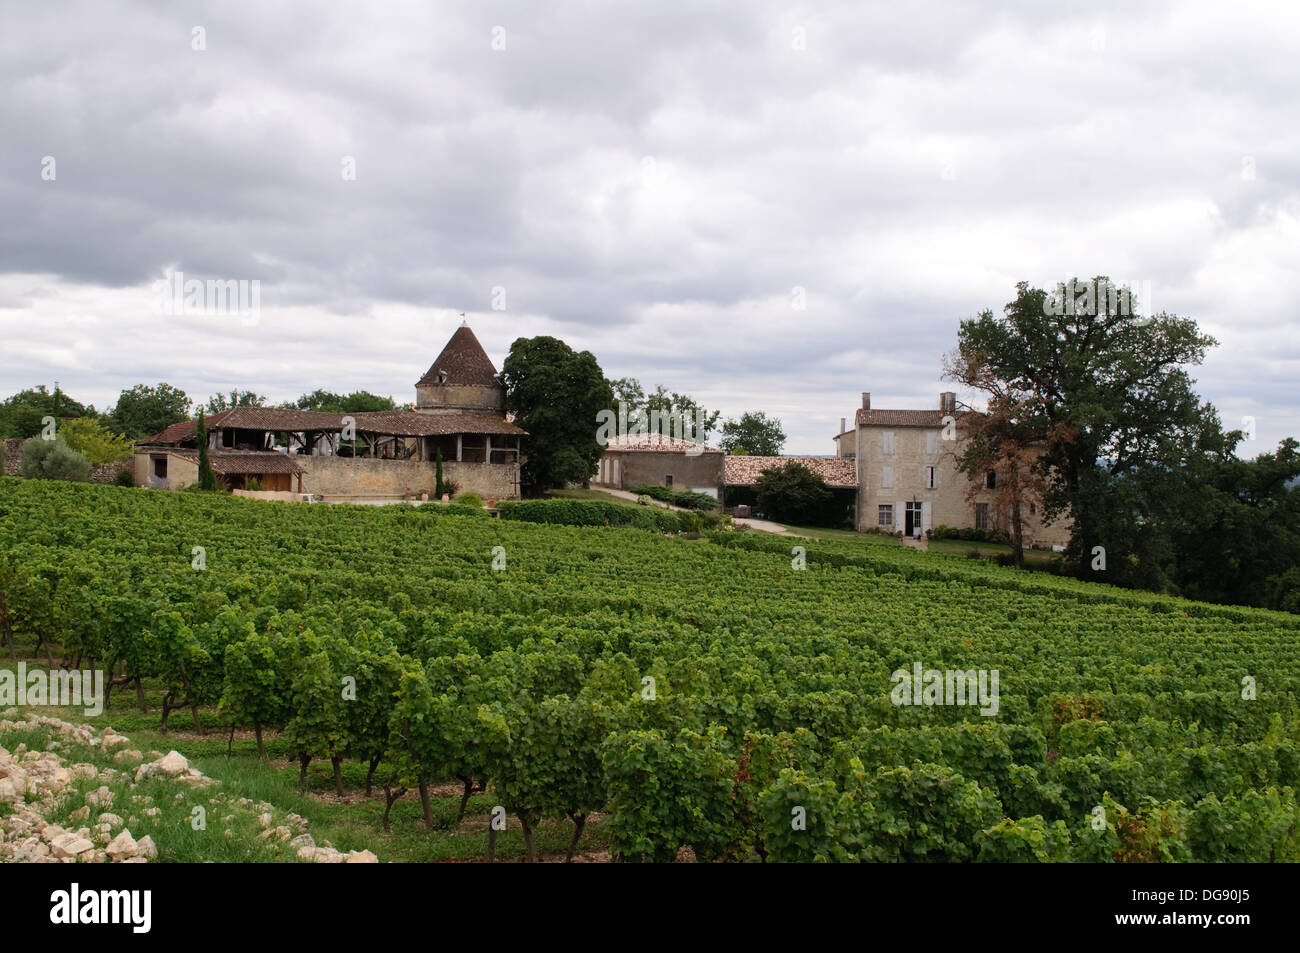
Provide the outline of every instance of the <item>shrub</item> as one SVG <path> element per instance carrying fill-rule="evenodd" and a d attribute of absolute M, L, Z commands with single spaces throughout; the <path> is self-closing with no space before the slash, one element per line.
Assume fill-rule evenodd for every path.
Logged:
<path fill-rule="evenodd" d="M 246 483 L 246 489 L 249 491 L 260 492 L 263 488 L 260 479 L 256 477 L 250 477 Z"/>
<path fill-rule="evenodd" d="M 716 509 L 719 502 L 713 497 L 705 493 L 682 491 L 677 491 L 664 486 L 653 484 L 641 484 L 634 488 L 633 492 L 682 508 L 705 511 Z"/>
<path fill-rule="evenodd" d="M 85 482 L 89 480 L 91 469 L 90 461 L 86 457 L 70 448 L 59 436 L 52 440 L 46 440 L 40 437 L 32 437 L 22 443 L 21 455 L 23 476 L 33 479 L 53 479 Z"/>
<path fill-rule="evenodd" d="M 556 499 L 503 501 L 498 504 L 500 519 L 542 523 L 581 526 L 612 526 L 633 527 L 668 532 L 679 532 L 682 528 L 680 517 L 684 514 L 658 508 L 645 508 L 631 505 L 594 500 Z"/>
<path fill-rule="evenodd" d="M 471 492 L 467 492 L 458 495 L 454 499 L 454 503 L 463 506 L 468 507 L 483 508 L 484 502 L 480 496 Z"/>
<path fill-rule="evenodd" d="M 765 471 L 754 484 L 759 509 L 771 519 L 801 525 L 832 525 L 839 521 L 834 511 L 834 495 L 823 479 L 806 466 L 792 460 L 784 465 Z"/>
<path fill-rule="evenodd" d="M 93 466 L 102 466 L 132 455 L 132 443 L 123 436 L 115 434 L 93 417 L 82 417 L 59 422 L 57 430 L 69 447 L 85 456 Z"/>
<path fill-rule="evenodd" d="M 134 485 L 134 478 L 131 469 L 119 469 L 115 475 L 114 481 L 117 486 L 130 487 Z"/>

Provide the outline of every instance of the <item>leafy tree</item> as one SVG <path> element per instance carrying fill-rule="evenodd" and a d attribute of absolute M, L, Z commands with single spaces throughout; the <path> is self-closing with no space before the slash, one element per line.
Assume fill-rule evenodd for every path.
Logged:
<path fill-rule="evenodd" d="M 366 391 L 357 391 L 346 395 L 342 395 L 321 389 L 302 395 L 295 401 L 284 404 L 285 408 L 342 414 L 409 409 L 410 404 L 399 407 L 391 396 L 387 397 L 376 395 Z"/>
<path fill-rule="evenodd" d="M 133 440 L 151 436 L 171 425 L 189 419 L 191 400 L 184 392 L 164 382 L 152 387 L 140 384 L 120 393 L 117 403 L 109 416 L 109 423 L 113 430 Z"/>
<path fill-rule="evenodd" d="M 196 434 L 199 452 L 199 462 L 198 485 L 199 489 L 205 491 L 214 491 L 220 489 L 220 484 L 211 464 L 208 446 L 208 434 L 203 409 L 199 410 Z"/>
<path fill-rule="evenodd" d="M 87 457 L 93 466 L 102 466 L 130 456 L 132 452 L 132 443 L 123 436 L 112 433 L 101 421 L 93 417 L 87 416 L 58 422 L 57 431 L 70 448 Z"/>
<path fill-rule="evenodd" d="M 86 457 L 72 449 L 59 436 L 50 441 L 38 436 L 25 440 L 21 447 L 22 475 L 30 479 L 47 479 L 85 482 L 90 479 L 91 463 Z"/>
<path fill-rule="evenodd" d="M 740 418 L 726 420 L 721 429 L 722 437 L 718 445 L 727 453 L 736 455 L 779 456 L 787 437 L 778 418 L 769 418 L 761 411 L 743 413 Z"/>
<path fill-rule="evenodd" d="M 1296 586 L 1286 584 L 1287 574 L 1300 564 L 1300 470 L 1300 443 L 1289 437 L 1280 443 L 1277 450 L 1246 461 L 1229 454 L 1218 459 L 1194 461 L 1191 465 L 1161 475 L 1162 518 L 1168 531 L 1173 559 L 1171 575 L 1180 593 L 1189 597 L 1214 602 L 1241 603 L 1295 611 Z"/>
<path fill-rule="evenodd" d="M 613 404 L 613 392 L 590 351 L 575 352 L 564 342 L 551 336 L 516 339 L 505 361 L 501 375 L 505 388 L 505 407 L 515 414 L 515 423 L 529 433 L 524 439 L 525 462 L 522 467 L 522 481 L 535 492 L 573 482 L 588 481 L 604 449 L 596 439 L 598 414 Z"/>
<path fill-rule="evenodd" d="M 961 323 L 953 366 L 975 368 L 1009 392 L 1024 396 L 1019 406 L 1017 434 L 1044 446 L 1037 468 L 1045 483 L 1045 519 L 1069 515 L 1073 521 L 1069 553 L 1077 562 L 1079 575 L 1105 581 L 1159 583 L 1158 540 L 1133 519 L 1149 498 L 1150 472 L 1177 468 L 1202 455 L 1221 455 L 1226 442 L 1213 406 L 1199 402 L 1185 367 L 1201 363 L 1215 339 L 1200 333 L 1195 321 L 1167 314 L 1143 317 L 1126 304 L 1132 296 L 1121 294 L 1120 306 L 1095 290 L 1113 287 L 1103 275 L 1094 282 L 1062 284 L 1053 295 L 1022 282 L 1000 318 L 989 311 Z M 1095 289 L 1075 297 L 1075 288 Z M 1096 557 L 1104 550 L 1105 563 Z"/>
<path fill-rule="evenodd" d="M 228 396 L 221 394 L 217 394 L 210 397 L 205 407 L 208 414 L 216 414 L 237 407 L 261 407 L 266 405 L 267 398 L 250 391 L 242 391 L 234 388 Z"/>
<path fill-rule="evenodd" d="M 67 396 L 56 383 L 52 393 L 43 385 L 16 393 L 0 404 L 0 437 L 25 438 L 37 435 L 43 430 L 43 417 L 66 418 L 95 417 L 96 412 L 93 406 L 82 404 Z"/>
<path fill-rule="evenodd" d="M 766 470 L 756 481 L 754 487 L 758 506 L 765 515 L 775 520 L 802 525 L 818 525 L 828 520 L 834 502 L 833 493 L 824 480 L 805 465 L 794 460 L 783 465 Z"/>
<path fill-rule="evenodd" d="M 440 500 L 444 491 L 444 479 L 443 460 L 441 448 L 437 446 L 435 454 L 435 461 L 436 465 L 435 474 L 435 499 Z"/>
<path fill-rule="evenodd" d="M 699 442 L 706 442 L 709 434 L 716 428 L 720 412 L 707 410 L 698 402 L 687 395 L 669 391 L 660 384 L 653 393 L 647 395 L 638 380 L 626 377 L 608 382 L 614 396 L 610 409 L 617 410 L 617 403 L 622 402 L 628 407 L 628 431 L 637 429 L 638 421 L 644 431 L 649 431 L 655 421 L 659 421 L 659 431 L 671 437 L 671 419 L 684 416 L 689 424 L 697 428 L 695 433 L 682 435 L 689 439 L 693 438 Z"/>

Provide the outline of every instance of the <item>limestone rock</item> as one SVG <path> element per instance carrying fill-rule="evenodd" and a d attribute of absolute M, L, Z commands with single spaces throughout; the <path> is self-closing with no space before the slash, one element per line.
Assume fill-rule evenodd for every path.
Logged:
<path fill-rule="evenodd" d="M 137 841 L 137 847 L 138 855 L 152 860 L 157 858 L 158 852 L 155 844 L 151 836 L 146 835 Z"/>
<path fill-rule="evenodd" d="M 377 864 L 379 862 L 377 856 L 367 849 L 362 851 L 350 851 L 344 863 L 373 863 Z"/>
<path fill-rule="evenodd" d="M 123 830 L 109 843 L 106 849 L 107 855 L 114 861 L 119 861 L 136 856 L 139 852 L 139 846 L 131 834 L 129 830 Z"/>
<path fill-rule="evenodd" d="M 55 838 L 50 845 L 50 849 L 53 855 L 62 858 L 75 857 L 80 854 L 93 849 L 94 845 L 90 840 L 75 834 L 65 833 Z"/>

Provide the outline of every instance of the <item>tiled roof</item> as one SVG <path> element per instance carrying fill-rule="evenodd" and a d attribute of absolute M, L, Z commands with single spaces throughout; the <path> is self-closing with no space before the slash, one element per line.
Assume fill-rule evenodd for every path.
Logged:
<path fill-rule="evenodd" d="M 612 451 L 655 452 L 723 453 L 723 451 L 698 442 L 690 441 L 668 435 L 647 433 L 623 435 L 610 438 L 605 448 Z"/>
<path fill-rule="evenodd" d="M 278 474 L 282 473 L 295 474 L 305 472 L 290 455 L 272 451 L 258 451 L 254 452 L 213 452 L 208 455 L 214 472 L 222 475 L 243 474 Z M 173 455 L 197 464 L 200 460 L 197 451 L 172 451 Z"/>
<path fill-rule="evenodd" d="M 768 470 L 781 467 L 790 462 L 800 463 L 821 477 L 830 487 L 847 488 L 857 487 L 856 465 L 853 460 L 824 457 L 767 456 L 738 456 L 728 455 L 725 459 L 725 484 L 735 486 L 752 486 L 762 474 Z"/>
<path fill-rule="evenodd" d="M 856 425 L 860 427 L 880 426 L 903 427 L 918 427 L 939 428 L 943 426 L 943 418 L 949 414 L 940 410 L 906 410 L 876 409 L 868 410 L 858 409 L 855 416 Z M 971 412 L 967 411 L 959 411 L 952 415 L 959 424 Z"/>
<path fill-rule="evenodd" d="M 497 386 L 497 371 L 469 326 L 463 323 L 456 331 L 422 378 L 417 382 L 417 386 L 437 384 L 491 386 Z M 446 380 L 439 379 L 445 371 Z"/>
<path fill-rule="evenodd" d="M 353 414 L 358 431 L 397 436 L 431 436 L 457 434 L 525 435 L 525 431 L 499 416 L 488 413 L 458 412 L 444 413 L 422 413 L 414 411 L 384 411 Z"/>
<path fill-rule="evenodd" d="M 264 407 L 235 407 L 206 417 L 205 423 L 210 431 L 218 428 L 275 431 L 307 431 L 336 432 L 342 429 L 342 414 Z M 161 433 L 137 442 L 142 445 L 172 444 L 193 438 L 197 430 L 197 420 L 190 420 L 171 425 Z"/>

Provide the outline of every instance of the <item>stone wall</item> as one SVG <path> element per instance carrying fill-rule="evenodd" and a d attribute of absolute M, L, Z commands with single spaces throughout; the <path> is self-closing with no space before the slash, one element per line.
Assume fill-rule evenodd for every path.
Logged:
<path fill-rule="evenodd" d="M 464 385 L 416 385 L 416 411 L 461 410 L 470 410 L 500 412 L 504 407 L 503 388 L 474 385 Z"/>
<path fill-rule="evenodd" d="M 132 468 L 132 461 L 130 457 L 124 457 L 117 461 L 93 468 L 88 482 L 103 484 L 114 483 L 119 470 Z M 13 476 L 21 476 L 21 446 L 24 441 L 19 438 L 4 439 L 4 475 Z"/>
<path fill-rule="evenodd" d="M 417 496 L 424 491 L 433 496 L 436 482 L 436 464 L 432 462 L 320 456 L 301 456 L 294 459 L 305 471 L 302 480 L 303 491 L 331 498 L 400 498 L 408 489 Z M 518 466 L 514 464 L 461 463 L 443 461 L 444 478 L 458 483 L 460 492 L 474 492 L 486 499 L 518 499 Z"/>

